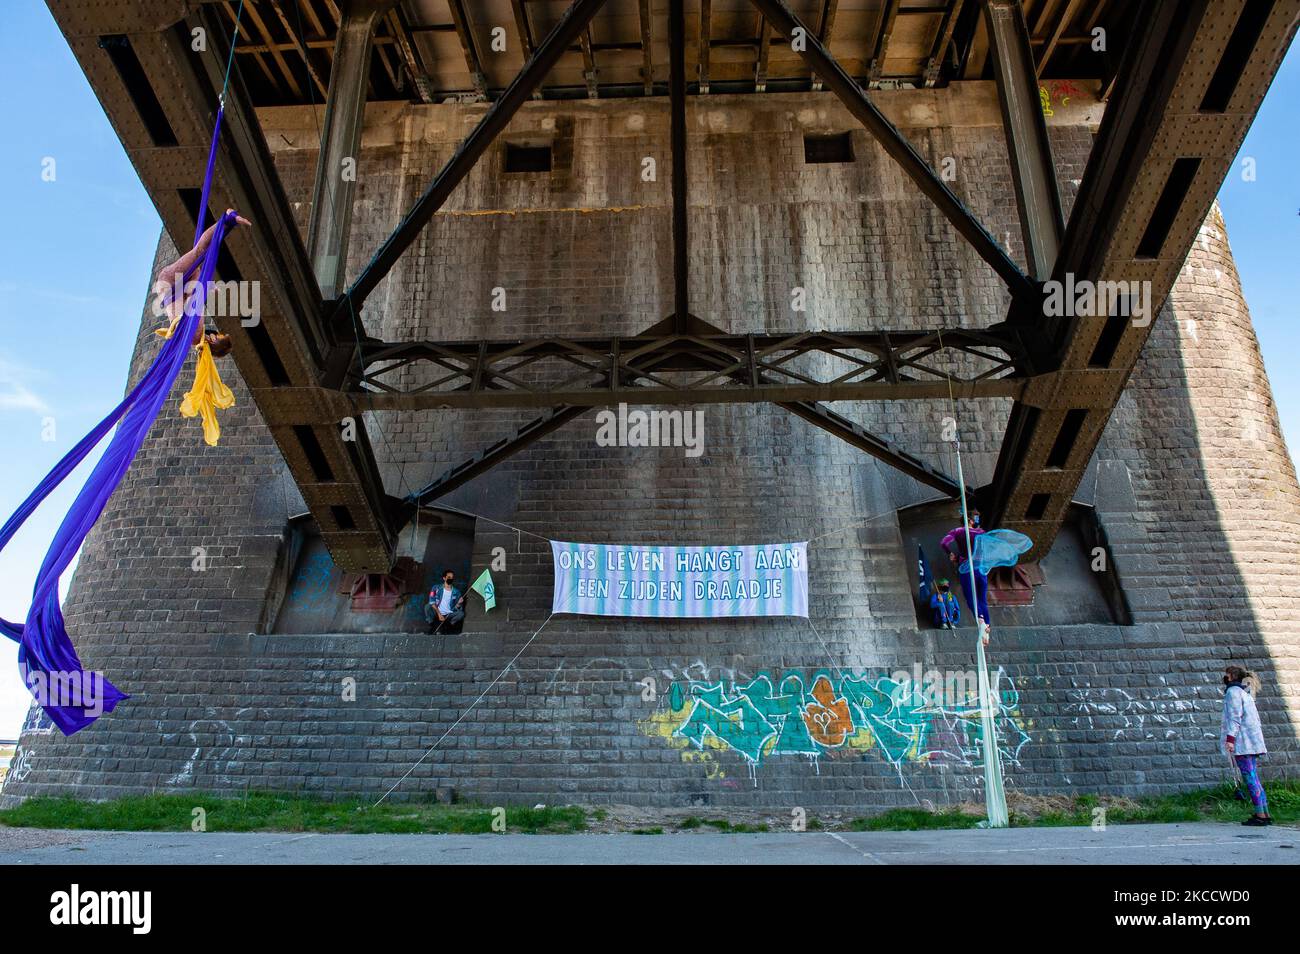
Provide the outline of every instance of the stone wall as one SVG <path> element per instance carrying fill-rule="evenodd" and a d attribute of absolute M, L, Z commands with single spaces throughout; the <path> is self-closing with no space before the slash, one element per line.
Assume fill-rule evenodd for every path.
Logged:
<path fill-rule="evenodd" d="M 238 406 L 224 415 L 221 447 L 205 448 L 194 422 L 164 417 L 86 545 L 65 610 L 82 657 L 134 697 L 73 739 L 28 730 L 5 799 L 70 790 L 93 796 L 156 790 L 273 788 L 348 793 L 415 795 L 451 790 L 472 801 L 883 807 L 976 797 L 981 779 L 967 699 L 919 699 L 894 673 L 970 671 L 973 635 L 918 628 L 896 509 L 932 498 L 932 492 L 771 405 L 704 406 L 705 451 L 597 447 L 593 411 L 440 502 L 479 515 L 475 567 L 505 547 L 496 612 L 472 615 L 461 637 L 390 634 L 267 635 L 256 631 L 287 517 L 303 507 L 233 367 Z M 1268 686 L 1259 703 L 1274 754 L 1268 772 L 1295 771 L 1298 631 L 1292 606 L 1300 575 L 1288 553 L 1300 522 L 1300 498 L 1217 209 L 1204 228 L 1077 497 L 1099 511 L 1134 616 L 1133 625 L 998 626 L 989 661 L 1002 670 L 1007 788 L 1030 792 L 1157 792 L 1219 781 L 1217 671 L 1230 659 L 1260 669 Z M 1007 298 L 997 279 L 827 93 L 691 100 L 691 311 L 730 331 L 985 326 L 1003 318 Z M 666 101 L 529 103 L 505 139 L 555 143 L 551 175 L 505 175 L 502 143 L 492 149 L 359 316 L 370 333 L 393 339 L 637 333 L 671 309 L 670 166 Z M 812 620 L 644 622 L 549 616 L 549 538 L 620 543 L 750 543 L 810 539 Z M 952 157 L 956 189 L 992 232 L 1020 256 L 1017 218 L 992 84 L 962 83 L 945 90 L 880 93 L 880 104 L 935 166 Z M 349 273 L 356 272 L 481 113 L 483 106 L 372 106 L 361 158 Z M 511 410 L 375 414 L 369 426 L 390 492 L 408 493 L 529 418 Z M 945 469 L 956 469 L 940 432 L 948 402 L 842 404 L 836 409 Z M 267 110 L 262 119 L 303 227 L 315 164 L 316 120 L 308 110 Z M 1082 174 L 1101 107 L 1079 95 L 1048 121 L 1067 208 Z M 984 399 L 959 406 L 969 480 L 990 479 L 1008 404 Z M 854 163 L 804 165 L 802 135 L 853 130 Z M 138 376 L 156 347 L 145 335 L 131 369 Z M 792 288 L 807 289 L 807 312 L 791 310 Z M 493 288 L 505 289 L 506 311 L 491 310 Z M 206 571 L 192 570 L 195 546 L 206 548 Z M 642 178 L 645 157 L 658 161 L 655 181 Z"/>

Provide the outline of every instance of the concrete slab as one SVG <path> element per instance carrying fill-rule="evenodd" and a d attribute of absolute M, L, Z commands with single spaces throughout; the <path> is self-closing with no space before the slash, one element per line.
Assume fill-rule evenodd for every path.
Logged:
<path fill-rule="evenodd" d="M 172 864 L 666 864 L 719 865 L 760 864 L 929 865 L 1014 864 L 1108 865 L 1121 864 L 1295 864 L 1300 857 L 1300 830 L 1293 828 L 1245 829 L 1238 825 L 1200 823 L 1196 824 L 1113 826 L 1101 833 L 1085 828 L 860 833 L 820 832 L 748 834 L 687 833 L 656 835 L 613 834 L 601 835 L 340 835 L 297 833 L 218 833 L 39 832 L 0 828 L 0 865 L 72 864 L 93 865 Z"/>

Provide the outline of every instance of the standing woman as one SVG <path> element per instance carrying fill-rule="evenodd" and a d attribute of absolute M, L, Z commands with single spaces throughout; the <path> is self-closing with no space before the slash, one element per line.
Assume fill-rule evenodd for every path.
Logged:
<path fill-rule="evenodd" d="M 1266 826 L 1272 823 L 1268 811 L 1267 800 L 1258 772 L 1258 757 L 1267 753 L 1254 697 L 1260 686 L 1260 681 L 1254 673 L 1239 666 L 1228 665 L 1223 678 L 1225 686 L 1221 730 L 1222 748 L 1235 762 L 1245 782 L 1256 812 L 1242 824 L 1249 826 Z"/>

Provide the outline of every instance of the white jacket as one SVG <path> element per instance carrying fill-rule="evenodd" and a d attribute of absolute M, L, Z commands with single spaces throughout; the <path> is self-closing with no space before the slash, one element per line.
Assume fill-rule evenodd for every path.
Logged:
<path fill-rule="evenodd" d="M 1221 750 L 1225 752 L 1227 735 L 1235 738 L 1235 753 L 1242 755 L 1257 755 L 1266 753 L 1261 724 L 1253 696 L 1238 683 L 1227 687 L 1224 696 L 1220 738 Z"/>

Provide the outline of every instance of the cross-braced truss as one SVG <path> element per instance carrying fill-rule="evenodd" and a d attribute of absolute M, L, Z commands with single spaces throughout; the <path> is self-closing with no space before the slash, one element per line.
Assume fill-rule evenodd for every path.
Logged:
<path fill-rule="evenodd" d="M 783 335 L 666 334 L 600 338 L 547 338 L 519 341 L 377 343 L 363 339 L 360 350 L 364 372 L 348 375 L 347 386 L 356 389 L 360 406 L 372 409 L 412 409 L 438 407 L 539 407 L 562 403 L 593 406 L 623 402 L 654 404 L 771 402 L 803 400 L 891 400 L 926 397 L 1020 397 L 1026 381 L 1027 354 L 1016 335 L 958 329 L 918 332 L 802 332 Z"/>

